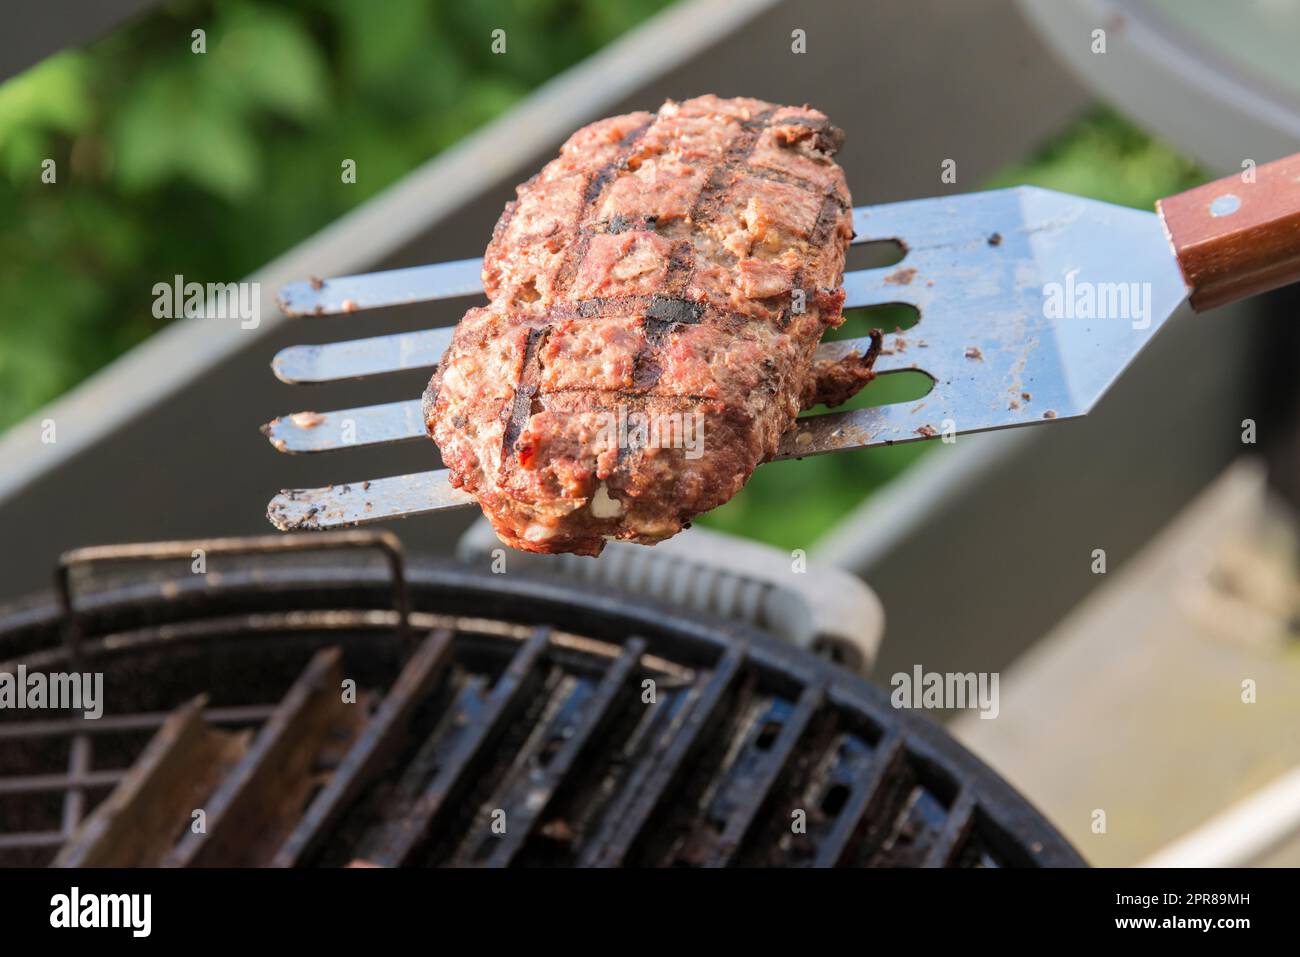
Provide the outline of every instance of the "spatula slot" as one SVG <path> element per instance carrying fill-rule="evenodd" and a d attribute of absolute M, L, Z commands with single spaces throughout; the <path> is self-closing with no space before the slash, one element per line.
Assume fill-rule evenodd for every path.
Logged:
<path fill-rule="evenodd" d="M 887 335 L 898 331 L 906 331 L 920 321 L 920 310 L 910 303 L 896 302 L 845 309 L 843 325 L 827 331 L 822 341 L 827 342 L 866 337 L 872 330 L 879 329 Z"/>
<path fill-rule="evenodd" d="M 800 419 L 833 411 L 845 411 L 857 409 L 879 407 L 901 403 L 918 401 L 928 395 L 934 387 L 936 381 L 924 371 L 914 369 L 901 369 L 882 372 L 851 399 L 833 409 L 823 405 L 815 406 L 800 413 Z"/>
<path fill-rule="evenodd" d="M 881 268 L 897 264 L 903 260 L 906 255 L 906 246 L 898 239 L 888 239 L 884 240 L 869 240 L 857 242 L 850 246 L 846 256 L 845 271 Z"/>

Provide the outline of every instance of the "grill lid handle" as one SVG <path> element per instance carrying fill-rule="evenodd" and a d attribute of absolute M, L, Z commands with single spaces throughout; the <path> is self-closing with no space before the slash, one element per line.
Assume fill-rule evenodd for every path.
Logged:
<path fill-rule="evenodd" d="M 651 548 L 626 542 L 610 542 L 596 559 L 568 554 L 552 555 L 514 551 L 501 544 L 485 519 L 481 518 L 459 539 L 457 557 L 470 564 L 492 563 L 504 551 L 507 569 L 540 570 L 587 582 L 602 584 L 685 608 L 743 621 L 863 674 L 870 670 L 884 631 L 884 610 L 873 590 L 855 575 L 828 565 L 807 565 L 805 556 L 716 531 L 695 526 Z"/>

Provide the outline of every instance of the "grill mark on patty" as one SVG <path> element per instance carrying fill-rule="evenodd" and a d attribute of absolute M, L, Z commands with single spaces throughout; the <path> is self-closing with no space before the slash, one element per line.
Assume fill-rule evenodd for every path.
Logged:
<path fill-rule="evenodd" d="M 813 247 L 819 247 L 827 241 L 839 214 L 842 210 L 835 196 L 828 194 L 824 199 L 808 241 Z M 790 301 L 781 311 L 777 321 L 782 329 L 788 328 L 793 315 L 794 298 L 796 291 L 802 289 L 804 280 L 804 270 L 801 265 L 795 272 L 792 278 Z M 806 311 L 809 290 L 804 290 L 804 310 Z"/>
<path fill-rule="evenodd" d="M 701 323 L 708 313 L 701 303 L 683 299 L 657 295 L 652 297 L 646 308 L 642 326 L 647 344 L 636 357 L 637 362 L 641 361 L 649 347 L 657 349 L 663 346 L 670 331 L 682 325 L 692 325 Z"/>
<path fill-rule="evenodd" d="M 682 299 L 687 289 L 695 267 L 695 246 L 689 239 L 674 242 L 670 252 L 668 264 L 663 286 L 665 296 Z"/>
<path fill-rule="evenodd" d="M 508 474 L 516 463 L 515 446 L 523 429 L 533 412 L 533 406 L 538 390 L 538 379 L 540 375 L 540 344 L 550 332 L 550 326 L 529 329 L 523 360 L 520 366 L 519 380 L 516 385 L 510 412 L 503 434 L 501 454 L 501 474 Z"/>
<path fill-rule="evenodd" d="M 707 313 L 702 304 L 685 298 L 695 266 L 695 245 L 689 239 L 673 242 L 663 286 L 664 293 L 651 296 L 646 308 L 642 326 L 645 343 L 633 360 L 633 381 L 638 390 L 649 391 L 655 387 L 663 371 L 656 352 L 665 344 L 672 330 L 683 324 L 700 323 Z"/>
<path fill-rule="evenodd" d="M 579 213 L 575 225 L 578 231 L 578 241 L 568 247 L 557 277 L 556 285 L 561 294 L 566 293 L 572 285 L 579 267 L 586 256 L 592 234 L 592 230 L 583 228 L 593 208 L 599 199 L 606 184 L 626 167 L 633 148 L 649 129 L 657 123 L 659 118 L 657 114 L 646 123 L 629 131 L 621 140 L 618 156 L 603 166 L 589 177 L 584 188 L 582 208 Z"/>
<path fill-rule="evenodd" d="M 657 216 L 652 214 L 629 216 L 616 214 L 608 220 L 589 223 L 578 227 L 577 234 L 580 239 L 585 238 L 588 243 L 593 236 L 634 232 L 655 233 L 657 226 Z M 581 264 L 580 259 L 577 265 Z"/>
<path fill-rule="evenodd" d="M 609 318 L 630 316 L 640 313 L 646 307 L 649 297 L 641 295 L 628 295 L 611 297 L 597 297 L 570 304 L 564 303 L 551 310 L 550 315 L 557 319 L 580 318 Z"/>
<path fill-rule="evenodd" d="M 657 115 L 627 133 L 620 140 L 618 157 L 607 163 L 588 179 L 583 194 L 583 206 L 576 223 L 579 228 L 579 241 L 567 250 L 558 279 L 559 288 L 566 292 L 571 287 L 579 265 L 585 257 L 593 231 L 581 228 L 601 194 L 607 182 L 626 166 L 633 147 L 658 120 Z M 512 472 L 519 458 L 514 453 L 519 436 L 532 413 L 538 392 L 541 367 L 539 343 L 551 332 L 549 325 L 530 330 L 509 420 L 504 431 L 501 464 L 504 473 Z"/>
<path fill-rule="evenodd" d="M 538 411 L 537 404 L 542 396 L 558 395 L 568 392 L 602 392 L 599 388 L 553 390 L 542 394 L 539 382 L 542 369 L 541 346 L 552 331 L 554 319 L 567 317 L 568 309 L 562 307 L 547 311 L 544 325 L 529 329 L 519 375 L 502 439 L 501 474 L 509 474 L 517 463 L 516 445 L 530 417 Z M 648 297 L 636 296 L 589 300 L 576 304 L 572 314 L 590 318 L 613 317 L 607 310 L 610 306 L 647 313 L 643 326 L 648 340 L 654 335 L 656 346 L 662 345 L 668 330 L 678 325 L 700 323 L 707 313 L 702 304 L 656 294 Z M 641 348 L 634 361 L 633 382 L 634 393 L 617 393 L 624 398 L 644 398 L 656 385 L 662 370 L 657 359 L 657 349 Z"/>
<path fill-rule="evenodd" d="M 587 319 L 624 317 L 638 315 L 649 315 L 655 318 L 684 323 L 696 323 L 707 314 L 706 304 L 679 297 L 656 293 L 649 295 L 634 295 L 610 297 L 599 297 L 558 305 L 547 312 L 547 316 L 553 320 L 579 318 Z"/>
<path fill-rule="evenodd" d="M 780 183 L 812 193 L 828 195 L 834 198 L 838 206 L 842 210 L 850 208 L 849 204 L 832 192 L 828 192 L 828 187 L 796 175 L 780 170 L 747 164 L 743 168 L 743 172 L 749 176 L 767 181 Z"/>
<path fill-rule="evenodd" d="M 546 327 L 558 320 L 618 318 L 633 316 L 648 316 L 671 323 L 688 324 L 732 318 L 735 314 L 709 303 L 660 293 L 646 295 L 631 295 L 608 297 L 598 297 L 571 302 L 556 303 L 541 314 L 528 314 L 528 322 L 541 322 Z"/>
<path fill-rule="evenodd" d="M 671 324 L 695 324 L 701 322 L 707 313 L 704 304 L 693 300 L 661 294 L 651 295 L 644 309 L 647 318 Z"/>
<path fill-rule="evenodd" d="M 579 387 L 574 386 L 549 391 L 542 394 L 540 398 L 548 400 L 560 398 L 571 395 L 578 396 L 597 394 L 613 396 L 633 411 L 678 411 L 679 407 L 696 412 L 696 405 L 717 400 L 703 395 L 665 393 L 643 394 L 625 390 L 612 392 L 599 386 Z M 609 411 L 598 407 L 587 411 Z"/>
<path fill-rule="evenodd" d="M 663 370 L 658 355 L 674 329 L 687 324 L 697 324 L 718 311 L 684 298 L 696 265 L 696 251 L 693 236 L 698 227 L 701 213 L 722 196 L 734 180 L 736 169 L 746 162 L 776 109 L 772 108 L 739 123 L 741 131 L 728 145 L 720 161 L 712 167 L 686 218 L 692 227 L 692 237 L 673 244 L 663 285 L 664 293 L 653 295 L 646 307 L 642 327 L 644 343 L 633 359 L 632 386 L 637 393 L 646 394 L 656 389 Z M 621 446 L 618 451 L 616 470 L 625 469 L 631 451 Z"/>
<path fill-rule="evenodd" d="M 665 344 L 672 331 L 682 325 L 701 323 L 707 314 L 703 304 L 682 297 L 694 268 L 694 247 L 688 240 L 674 243 L 664 286 L 665 294 L 651 296 L 646 308 L 642 326 L 645 345 L 638 351 L 633 362 L 633 382 L 639 390 L 648 391 L 655 387 L 663 370 L 657 354 Z"/>
<path fill-rule="evenodd" d="M 657 216 L 650 214 L 634 217 L 627 217 L 621 214 L 616 214 L 607 222 L 597 224 L 590 229 L 596 233 L 617 234 L 630 231 L 640 231 L 653 232 L 657 223 Z"/>
<path fill-rule="evenodd" d="M 830 232 L 843 208 L 836 197 L 832 194 L 828 194 L 824 199 L 809 239 L 810 246 L 819 247 L 829 238 Z"/>
<path fill-rule="evenodd" d="M 740 122 L 742 131 L 728 146 L 721 161 L 713 167 L 693 205 L 688 218 L 696 227 L 710 217 L 725 193 L 734 184 L 736 171 L 747 162 L 768 122 L 775 113 L 776 109 L 768 109 L 749 120 Z"/>

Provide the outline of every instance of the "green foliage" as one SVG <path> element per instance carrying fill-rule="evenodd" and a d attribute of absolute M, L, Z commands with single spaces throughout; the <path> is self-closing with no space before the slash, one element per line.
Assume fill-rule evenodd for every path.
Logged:
<path fill-rule="evenodd" d="M 173 182 L 186 181 L 211 194 L 233 202 L 254 197 L 264 180 L 258 137 L 260 120 L 276 117 L 304 124 L 326 112 L 327 66 L 306 29 L 291 14 L 268 7 L 240 5 L 221 11 L 208 52 L 198 56 L 181 44 L 158 62 L 155 68 L 133 80 L 108 124 L 108 137 L 115 163 L 114 176 L 119 187 L 132 194 L 160 189 Z"/>
<path fill-rule="evenodd" d="M 160 327 L 151 314 L 153 283 L 179 273 L 207 282 L 238 279 L 348 211 L 504 110 L 540 83 L 594 51 L 669 1 L 641 0 L 611 4 L 597 0 L 386 0 L 381 4 L 342 0 L 173 0 L 87 48 L 58 54 L 0 86 L 0 429 L 60 394 Z M 340 183 L 340 164 L 344 158 L 357 162 L 357 184 Z M 508 55 L 491 53 L 491 31 L 506 29 Z M 58 180 L 42 184 L 42 162 L 54 159 Z M 206 32 L 206 53 L 192 52 L 192 30 Z"/>
<path fill-rule="evenodd" d="M 84 126 L 90 113 L 86 100 L 87 82 L 87 61 L 78 53 L 64 53 L 53 57 L 7 84 L 0 93 L 0 146 L 10 177 L 30 176 L 47 154 L 45 148 L 52 135 L 59 133 L 72 134 Z"/>
<path fill-rule="evenodd" d="M 1151 210 L 1156 200 L 1203 183 L 1209 176 L 1192 162 L 1163 143 L 1138 130 L 1113 111 L 1099 107 L 1091 110 L 1032 157 L 1001 172 L 983 186 L 989 188 L 1028 184 L 1076 194 L 1107 202 Z"/>

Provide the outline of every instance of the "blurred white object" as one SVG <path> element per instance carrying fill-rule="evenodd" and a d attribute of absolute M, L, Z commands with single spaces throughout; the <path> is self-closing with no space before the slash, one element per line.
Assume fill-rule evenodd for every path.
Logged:
<path fill-rule="evenodd" d="M 1300 59 L 1295 56 L 1295 37 L 1300 34 L 1300 1 L 1274 0 L 1265 3 L 1225 4 L 1218 0 L 1017 0 L 1025 18 L 1064 63 L 1099 96 L 1144 127 L 1155 132 L 1220 173 L 1242 169 L 1246 159 L 1261 164 L 1293 152 L 1300 137 Z M 1096 31 L 1104 31 L 1104 52 L 1099 52 Z"/>
<path fill-rule="evenodd" d="M 1300 767 L 1297 767 L 1229 808 L 1178 840 L 1144 860 L 1141 867 L 1237 867 L 1252 865 L 1284 843 L 1300 835 Z"/>
<path fill-rule="evenodd" d="M 853 671 L 868 672 L 876 654 L 884 631 L 884 610 L 877 596 L 860 578 L 831 566 L 808 564 L 805 556 L 696 526 L 652 547 L 622 542 L 609 542 L 601 556 L 595 559 L 568 554 L 550 555 L 514 551 L 502 545 L 485 519 L 480 518 L 460 539 L 456 557 L 469 564 L 491 563 L 503 553 L 507 570 L 540 570 L 585 582 L 605 585 L 681 607 L 738 620 L 771 632 L 793 644 L 831 658 Z"/>

